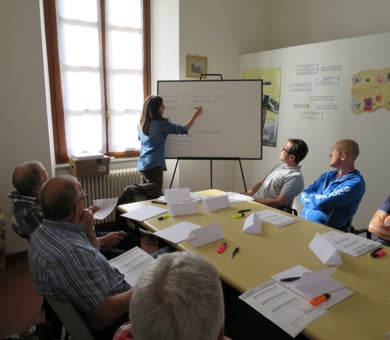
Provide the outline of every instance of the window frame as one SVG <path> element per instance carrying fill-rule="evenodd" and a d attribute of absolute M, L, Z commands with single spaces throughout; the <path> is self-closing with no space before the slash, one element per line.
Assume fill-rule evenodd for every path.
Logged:
<path fill-rule="evenodd" d="M 56 8 L 56 4 L 55 0 L 43 0 L 43 4 L 45 23 L 46 44 L 49 76 L 49 86 L 50 90 L 52 123 L 54 147 L 54 151 L 56 164 L 68 163 L 68 159 L 65 128 L 65 119 L 62 90 L 59 53 Z M 151 65 L 150 12 L 150 0 L 142 0 L 143 12 L 143 87 L 145 99 L 151 92 Z M 107 89 L 104 85 L 105 109 L 105 150 L 109 150 L 108 130 L 109 118 L 109 113 L 107 95 Z M 133 151 L 113 152 L 106 152 L 105 154 L 116 158 L 139 157 L 139 150 L 131 150 Z M 105 15 L 105 0 L 99 0 L 101 4 L 100 8 L 102 17 Z M 102 50 L 105 50 L 105 37 L 103 37 Z M 103 73 L 106 73 L 106 66 L 104 62 L 103 67 Z"/>

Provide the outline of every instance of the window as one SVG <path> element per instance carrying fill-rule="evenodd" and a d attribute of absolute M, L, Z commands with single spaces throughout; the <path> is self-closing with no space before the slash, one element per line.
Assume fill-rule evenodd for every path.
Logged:
<path fill-rule="evenodd" d="M 45 18 L 50 82 L 56 162 L 63 163 L 68 161 L 68 155 L 84 152 L 99 152 L 120 157 L 139 156 L 139 145 L 137 128 L 144 98 L 150 93 L 150 71 L 149 0 L 45 0 Z"/>

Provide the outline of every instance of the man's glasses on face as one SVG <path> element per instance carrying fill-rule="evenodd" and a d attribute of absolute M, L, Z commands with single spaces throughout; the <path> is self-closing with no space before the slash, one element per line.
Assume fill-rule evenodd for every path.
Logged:
<path fill-rule="evenodd" d="M 88 196 L 89 195 L 85 192 L 84 192 L 79 199 L 77 199 L 74 205 L 75 205 L 81 201 L 87 198 Z"/>
<path fill-rule="evenodd" d="M 291 153 L 289 149 L 288 150 L 286 146 L 283 146 L 281 149 L 281 151 L 284 151 L 289 154 Z"/>

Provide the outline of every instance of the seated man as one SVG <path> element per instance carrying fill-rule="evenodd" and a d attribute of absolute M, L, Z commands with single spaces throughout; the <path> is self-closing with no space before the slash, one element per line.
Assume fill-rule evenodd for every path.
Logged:
<path fill-rule="evenodd" d="M 277 208 L 281 208 L 285 206 L 290 207 L 295 197 L 301 192 L 304 187 L 304 181 L 301 172 L 301 168 L 298 164 L 304 159 L 308 152 L 308 148 L 305 142 L 299 139 L 288 139 L 286 145 L 281 148 L 279 158 L 282 163 L 275 166 L 267 176 L 254 185 L 251 189 L 244 193 L 254 197 L 256 202 L 262 203 Z"/>
<path fill-rule="evenodd" d="M 162 255 L 149 266 L 141 275 L 133 289 L 133 293 L 130 303 L 131 324 L 127 323 L 121 326 L 119 330 L 115 333 L 114 340 L 134 339 L 139 340 L 165 339 L 208 340 L 218 340 L 227 339 L 224 335 L 224 308 L 223 293 L 220 279 L 216 268 L 199 255 L 188 251 Z"/>
<path fill-rule="evenodd" d="M 388 196 L 381 207 L 375 212 L 370 221 L 368 228 L 369 232 L 373 233 L 378 237 L 378 241 L 382 243 L 387 246 L 390 246 L 390 196 Z"/>
<path fill-rule="evenodd" d="M 301 216 L 306 219 L 336 228 L 343 229 L 347 227 L 358 208 L 360 202 L 365 192 L 365 182 L 359 171 L 355 169 L 355 161 L 359 154 L 359 145 L 353 140 L 345 139 L 337 142 L 333 147 L 331 152 L 329 165 L 336 169 L 322 174 L 319 178 L 301 193 L 300 200 L 303 205 Z"/>
<path fill-rule="evenodd" d="M 95 335 L 97 339 L 111 339 L 113 333 L 122 322 L 127 319 L 131 290 L 129 285 L 124 279 L 124 275 L 110 265 L 106 258 L 96 249 L 97 241 L 93 223 L 93 215 L 90 210 L 84 208 L 84 200 L 86 196 L 79 182 L 73 176 L 59 176 L 50 179 L 43 184 L 40 196 L 40 202 L 44 219 L 40 227 L 31 235 L 28 256 L 34 286 L 38 293 L 45 297 L 52 296 L 60 301 L 73 304 L 80 312 Z"/>
<path fill-rule="evenodd" d="M 12 178 L 12 183 L 16 191 L 14 191 L 8 195 L 11 202 L 11 228 L 20 236 L 29 240 L 31 235 L 43 220 L 41 209 L 39 203 L 39 196 L 42 184 L 48 179 L 48 174 L 42 163 L 37 161 L 30 162 L 27 162 L 15 168 Z"/>
<path fill-rule="evenodd" d="M 43 218 L 39 201 L 39 196 L 42 184 L 48 179 L 47 171 L 41 162 L 37 161 L 33 161 L 23 163 L 15 168 L 12 178 L 13 185 L 16 190 L 8 195 L 11 201 L 11 226 L 16 233 L 23 238 L 30 239 L 31 233 L 35 231 L 41 223 Z M 98 233 L 99 249 L 108 259 L 120 254 L 138 244 L 135 235 L 121 231 L 107 233 Z"/>

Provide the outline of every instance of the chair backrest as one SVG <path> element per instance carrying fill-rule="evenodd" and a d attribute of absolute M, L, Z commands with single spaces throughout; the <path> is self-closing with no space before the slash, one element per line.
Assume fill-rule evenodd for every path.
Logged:
<path fill-rule="evenodd" d="M 372 237 L 371 233 L 367 228 L 361 229 L 356 229 L 352 224 L 352 220 L 353 219 L 349 220 L 345 228 L 343 231 L 351 233 L 358 235 L 362 233 L 364 233 L 366 234 L 366 238 L 371 239 L 372 239 Z"/>
<path fill-rule="evenodd" d="M 160 196 L 160 189 L 158 185 L 154 183 L 146 183 L 142 184 L 132 184 L 124 188 L 121 194 L 118 199 L 117 205 L 137 202 L 157 198 Z M 115 225 L 119 227 L 126 228 L 128 223 L 128 219 L 121 217 L 121 212 L 116 208 L 116 216 Z"/>
<path fill-rule="evenodd" d="M 282 206 L 277 209 L 287 212 L 296 216 L 298 215 L 298 211 L 295 209 L 289 206 L 285 205 L 286 206 Z"/>
<path fill-rule="evenodd" d="M 90 330 L 78 311 L 72 304 L 64 303 L 58 300 L 53 297 L 46 296 L 45 298 L 53 309 L 59 318 L 62 322 L 67 332 L 70 336 L 72 340 L 93 340 L 94 338 Z"/>

